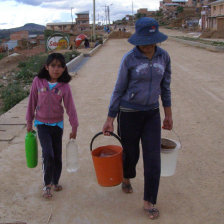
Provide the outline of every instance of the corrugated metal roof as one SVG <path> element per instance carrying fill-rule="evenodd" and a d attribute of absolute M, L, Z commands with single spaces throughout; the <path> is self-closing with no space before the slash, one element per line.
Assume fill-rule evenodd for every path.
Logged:
<path fill-rule="evenodd" d="M 85 11 L 81 12 L 75 14 L 77 15 L 82 14 L 89 14 L 89 11 Z"/>
<path fill-rule="evenodd" d="M 172 0 L 172 2 L 187 3 L 187 0 Z"/>
<path fill-rule="evenodd" d="M 71 22 L 57 22 L 55 23 L 49 23 L 45 24 L 48 26 L 49 25 L 72 25 L 73 24 L 74 26 L 74 21 L 73 23 Z"/>
<path fill-rule="evenodd" d="M 168 6 L 180 6 L 180 4 L 176 3 L 166 3 L 163 5 Z"/>
<path fill-rule="evenodd" d="M 224 0 L 218 0 L 209 4 L 210 5 L 216 5 L 222 3 L 224 3 Z"/>

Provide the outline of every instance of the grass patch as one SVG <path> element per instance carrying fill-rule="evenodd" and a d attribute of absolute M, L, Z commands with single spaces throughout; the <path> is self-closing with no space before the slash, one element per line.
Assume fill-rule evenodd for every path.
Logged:
<path fill-rule="evenodd" d="M 19 82 L 12 82 L 7 85 L 7 87 L 3 88 L 3 90 L 1 92 L 1 98 L 3 102 L 3 105 L 2 112 L 6 112 L 7 111 L 17 104 L 19 102 L 25 98 L 29 93 L 29 91 L 25 91 L 22 86 L 21 87 Z"/>
<path fill-rule="evenodd" d="M 6 56 L 8 54 L 4 53 L 0 53 L 0 60 Z"/>
<path fill-rule="evenodd" d="M 178 38 L 180 39 L 192 41 L 201 43 L 206 44 L 213 46 L 217 46 L 224 47 L 224 42 L 214 41 L 205 40 L 200 38 L 195 38 L 180 36 L 175 36 L 173 37 Z"/>

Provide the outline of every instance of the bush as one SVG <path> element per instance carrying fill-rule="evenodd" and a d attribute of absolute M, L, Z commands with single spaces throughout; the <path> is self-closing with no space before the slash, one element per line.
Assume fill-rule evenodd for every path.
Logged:
<path fill-rule="evenodd" d="M 6 54 L 2 53 L 0 53 L 0 60 L 5 57 Z"/>
<path fill-rule="evenodd" d="M 64 55 L 66 63 L 67 63 L 79 55 L 80 53 L 76 51 L 71 51 L 73 52 L 66 52 Z"/>
<path fill-rule="evenodd" d="M 21 62 L 20 62 L 18 66 L 20 69 L 16 74 L 16 79 L 19 80 L 20 80 L 26 84 L 27 84 L 31 83 L 34 77 L 44 65 L 47 58 L 47 55 L 36 55 L 38 56 L 33 56 L 28 59 L 27 61 Z"/>
<path fill-rule="evenodd" d="M 10 109 L 26 97 L 29 93 L 29 92 L 24 90 L 19 84 L 18 82 L 12 82 L 14 83 L 9 83 L 7 87 L 4 88 L 1 92 L 1 97 L 3 101 L 3 105 L 4 105 L 2 109 L 4 113 Z"/>

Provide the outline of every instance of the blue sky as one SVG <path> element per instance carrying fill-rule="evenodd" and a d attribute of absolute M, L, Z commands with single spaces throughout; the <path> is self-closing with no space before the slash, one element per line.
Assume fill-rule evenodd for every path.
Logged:
<path fill-rule="evenodd" d="M 85 11 L 90 11 L 90 20 L 92 20 L 93 10 L 93 0 L 76 0 L 74 1 L 68 0 L 6 0 L 0 0 L 0 29 L 5 29 L 22 26 L 27 23 L 34 23 L 42 25 L 46 25 L 46 23 L 57 22 L 72 22 L 71 13 L 71 6 L 72 8 L 73 20 L 75 20 L 75 13 Z M 132 14 L 132 0 L 95 0 L 96 10 L 96 22 L 105 20 L 105 5 L 110 6 L 110 13 L 111 21 L 123 18 L 126 14 Z M 136 13 L 138 8 L 148 8 L 148 10 L 157 10 L 159 7 L 159 0 L 133 0 L 133 5 L 134 13 Z"/>

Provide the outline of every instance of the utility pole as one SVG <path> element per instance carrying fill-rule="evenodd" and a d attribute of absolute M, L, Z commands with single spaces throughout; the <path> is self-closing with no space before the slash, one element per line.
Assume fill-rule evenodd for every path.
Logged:
<path fill-rule="evenodd" d="M 73 18 L 72 11 L 73 7 L 71 7 L 71 12 L 72 24 L 73 26 Z"/>
<path fill-rule="evenodd" d="M 132 22 L 134 26 L 134 20 L 133 7 L 133 0 L 132 3 Z"/>
<path fill-rule="evenodd" d="M 107 25 L 107 17 L 108 15 L 107 10 L 107 6 L 105 4 L 105 25 Z"/>
<path fill-rule="evenodd" d="M 93 0 L 93 41 L 97 40 L 96 39 L 95 28 L 95 0 Z"/>
<path fill-rule="evenodd" d="M 108 11 L 108 15 L 109 27 L 110 25 L 110 11 L 109 6 L 107 6 Z"/>

